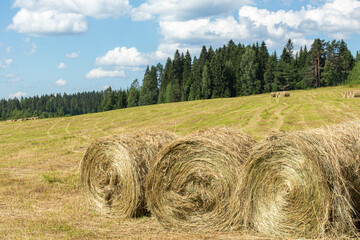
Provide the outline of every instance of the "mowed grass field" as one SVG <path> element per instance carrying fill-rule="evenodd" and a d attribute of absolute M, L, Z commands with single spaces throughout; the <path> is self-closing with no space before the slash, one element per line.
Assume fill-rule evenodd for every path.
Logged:
<path fill-rule="evenodd" d="M 330 125 L 360 118 L 360 99 L 342 99 L 342 92 L 351 88 L 343 87 L 333 87 L 313 90 L 291 91 L 291 98 L 271 98 L 268 94 L 226 99 L 206 100 L 139 107 L 71 117 L 14 122 L 0 122 L 0 239 L 104 239 L 108 238 L 133 239 L 216 239 L 257 238 L 244 233 L 198 232 L 170 232 L 163 229 L 152 217 L 124 220 L 114 217 L 104 217 L 89 208 L 82 195 L 79 186 L 79 164 L 88 146 L 98 137 L 143 129 L 161 129 L 174 132 L 182 136 L 200 129 L 216 126 L 230 126 L 243 130 L 259 141 L 272 132 L 281 131 L 292 131 L 308 129 Z"/>

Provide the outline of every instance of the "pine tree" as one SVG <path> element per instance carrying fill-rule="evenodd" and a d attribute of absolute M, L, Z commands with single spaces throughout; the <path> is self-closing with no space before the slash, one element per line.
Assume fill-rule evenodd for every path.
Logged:
<path fill-rule="evenodd" d="M 274 86 L 275 82 L 275 78 L 274 74 L 277 63 L 277 59 L 276 55 L 272 55 L 272 56 L 268 58 L 266 65 L 264 76 L 264 92 L 269 92 L 273 91 L 273 87 L 274 87 L 274 91 L 277 91 L 277 85 L 276 87 Z"/>
<path fill-rule="evenodd" d="M 172 102 L 176 102 L 181 101 L 182 86 L 183 78 L 182 80 L 183 74 L 183 61 L 184 57 L 183 53 L 181 56 L 178 50 L 177 49 L 174 55 L 173 66 L 173 73 L 171 81 L 172 85 L 173 93 L 173 98 Z"/>
<path fill-rule="evenodd" d="M 127 101 L 128 103 L 128 107 L 133 107 L 138 106 L 139 99 L 140 95 L 140 88 L 139 84 L 138 79 L 135 79 L 132 83 L 129 91 Z"/>
<path fill-rule="evenodd" d="M 311 87 L 316 87 L 316 88 L 321 86 L 321 81 L 323 68 L 325 63 L 324 40 L 320 40 L 319 38 L 315 39 L 312 45 L 308 55 L 308 65 L 309 71 L 306 71 L 311 73 L 311 75 L 306 76 L 306 81 L 305 79 L 306 85 L 307 85 Z"/>
<path fill-rule="evenodd" d="M 159 89 L 159 94 L 158 103 L 166 103 L 165 98 L 167 86 L 171 82 L 173 71 L 172 60 L 169 58 L 168 57 L 163 74 L 162 81 L 161 81 Z"/>
<path fill-rule="evenodd" d="M 236 82 L 237 86 L 236 91 L 237 91 L 237 95 L 248 95 L 253 94 L 260 93 L 261 89 L 261 84 L 259 79 L 257 79 L 257 73 L 259 64 L 256 61 L 256 55 L 255 51 L 251 48 L 247 48 L 243 56 L 242 56 L 240 64 L 237 73 L 237 77 Z"/>
<path fill-rule="evenodd" d="M 181 101 L 187 101 L 188 99 L 189 94 L 191 85 L 192 83 L 192 61 L 191 56 L 189 50 L 187 50 L 184 60 L 183 67 L 183 85 L 181 97 Z"/>
<path fill-rule="evenodd" d="M 144 78 L 143 84 L 141 88 L 139 100 L 139 105 L 145 105 L 156 104 L 158 100 L 158 87 L 157 68 L 154 66 L 152 66 L 150 71 L 148 67 L 146 72 Z"/>
<path fill-rule="evenodd" d="M 202 98 L 205 99 L 209 99 L 211 97 L 212 89 L 211 79 L 209 71 L 209 66 L 207 63 L 204 67 L 202 77 L 202 89 L 201 87 L 202 94 Z"/>
<path fill-rule="evenodd" d="M 341 40 L 339 48 L 340 63 L 341 71 L 341 83 L 342 83 L 346 80 L 354 65 L 354 59 L 350 51 L 347 47 L 347 44 L 343 41 L 345 40 Z"/>

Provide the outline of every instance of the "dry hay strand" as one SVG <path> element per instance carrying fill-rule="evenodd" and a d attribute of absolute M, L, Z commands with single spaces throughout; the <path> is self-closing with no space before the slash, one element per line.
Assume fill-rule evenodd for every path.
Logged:
<path fill-rule="evenodd" d="M 360 122 L 352 122 L 335 126 L 329 128 L 313 130 L 305 132 L 283 133 L 274 134 L 263 141 L 253 148 L 240 176 L 239 184 L 230 207 L 237 210 L 230 217 L 231 222 L 237 228 L 246 227 L 267 235 L 272 236 L 291 238 L 308 238 L 329 236 L 333 237 L 350 236 L 357 236 L 356 222 L 360 205 L 359 183 L 360 143 Z"/>
<path fill-rule="evenodd" d="M 174 134 L 166 132 L 156 131 L 141 131 L 115 136 L 111 136 L 99 139 L 90 146 L 85 154 L 81 163 L 81 184 L 85 194 L 92 206 L 101 213 L 106 214 L 112 214 L 124 217 L 136 217 L 144 215 L 148 213 L 146 208 L 144 183 L 148 170 L 150 161 L 161 148 L 176 138 Z"/>
<path fill-rule="evenodd" d="M 235 189 L 237 182 L 237 177 L 245 159 L 247 158 L 249 150 L 256 143 L 253 139 L 244 133 L 230 128 L 216 128 L 197 132 L 180 139 L 176 140 L 162 150 L 154 161 L 149 171 L 148 178 L 146 184 L 146 196 L 149 209 L 165 229 L 180 230 L 227 230 L 224 216 L 227 216 L 229 200 Z"/>

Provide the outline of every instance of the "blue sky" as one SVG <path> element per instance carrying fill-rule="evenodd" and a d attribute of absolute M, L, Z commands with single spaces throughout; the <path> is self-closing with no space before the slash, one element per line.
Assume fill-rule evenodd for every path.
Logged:
<path fill-rule="evenodd" d="M 128 87 L 135 78 L 142 80 L 146 65 L 155 65 L 159 62 L 164 63 L 167 57 L 172 57 L 176 49 L 185 52 L 188 48 L 192 56 L 198 55 L 202 45 L 218 47 L 233 39 L 235 43 L 251 43 L 265 41 L 270 51 L 282 49 L 289 38 L 293 40 L 296 50 L 305 44 L 310 47 L 313 39 L 318 37 L 327 40 L 344 38 L 354 55 L 360 48 L 360 1 L 352 0 L 282 0 L 278 1 L 264 0 L 92 0 L 2 0 L 0 4 L 0 98 L 8 98 L 56 93 L 72 93 L 84 91 L 101 90 L 109 86 L 116 89 Z"/>

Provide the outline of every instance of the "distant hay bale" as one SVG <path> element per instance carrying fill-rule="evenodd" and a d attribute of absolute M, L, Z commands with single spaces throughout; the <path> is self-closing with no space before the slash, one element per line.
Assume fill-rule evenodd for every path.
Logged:
<path fill-rule="evenodd" d="M 253 148 L 240 176 L 239 184 L 230 207 L 235 210 L 230 219 L 231 224 L 239 228 L 244 226 L 258 231 L 267 235 L 281 237 L 309 238 L 329 236 L 355 236 L 358 232 L 356 228 L 360 203 L 360 122 L 352 122 L 335 126 L 329 128 L 313 130 L 305 132 L 283 133 L 274 134 L 263 141 Z"/>
<path fill-rule="evenodd" d="M 354 90 L 350 91 L 344 91 L 343 94 L 343 98 L 360 98 L 360 90 Z"/>
<path fill-rule="evenodd" d="M 290 97 L 290 92 L 287 92 L 283 91 L 281 92 L 271 92 L 270 95 L 272 97 Z"/>
<path fill-rule="evenodd" d="M 163 146 L 176 138 L 174 134 L 165 132 L 153 131 L 138 132 L 102 138 L 93 143 L 87 150 L 81 163 L 81 181 L 85 196 L 89 199 L 90 203 L 101 213 L 106 214 L 112 214 L 124 217 L 137 217 L 148 213 L 144 197 L 144 182 L 148 169 L 150 160 Z"/>
<path fill-rule="evenodd" d="M 149 210 L 164 227 L 168 229 L 179 230 L 203 230 L 210 229 L 214 230 L 219 229 L 225 230 L 228 226 L 224 224 L 227 215 L 229 200 L 235 189 L 237 182 L 237 177 L 247 156 L 250 149 L 255 143 L 253 139 L 244 133 L 230 128 L 217 128 L 198 132 L 180 139 L 176 140 L 162 150 L 154 161 L 149 171 L 148 178 L 146 184 L 146 196 Z"/>

